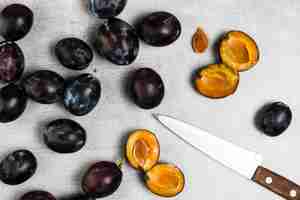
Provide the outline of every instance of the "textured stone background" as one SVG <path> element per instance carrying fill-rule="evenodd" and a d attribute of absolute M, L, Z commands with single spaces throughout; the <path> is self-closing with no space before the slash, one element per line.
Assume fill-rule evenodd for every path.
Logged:
<path fill-rule="evenodd" d="M 114 160 L 120 157 L 124 140 L 130 131 L 137 128 L 146 128 L 156 132 L 161 144 L 161 160 L 177 164 L 186 174 L 186 189 L 175 199 L 182 200 L 217 200 L 240 199 L 246 200 L 261 199 L 278 199 L 279 197 L 244 179 L 213 161 L 175 137 L 152 118 L 151 113 L 165 113 L 191 122 L 221 137 L 247 148 L 261 153 L 265 158 L 265 166 L 270 168 L 300 183 L 299 162 L 300 139 L 299 105 L 300 93 L 298 89 L 300 83 L 299 74 L 300 30 L 299 26 L 300 4 L 298 0 L 263 0 L 242 1 L 238 0 L 130 0 L 120 17 L 133 24 L 137 18 L 152 11 L 165 10 L 174 13 L 182 23 L 183 32 L 181 38 L 173 45 L 163 48 L 153 48 L 142 43 L 139 57 L 135 63 L 127 67 L 115 66 L 97 56 L 92 65 L 85 71 L 94 73 L 101 80 L 103 87 L 103 95 L 99 104 L 92 113 L 84 117 L 75 117 L 70 115 L 59 105 L 42 105 L 31 102 L 23 116 L 13 124 L 0 124 L 0 158 L 18 148 L 27 148 L 33 151 L 38 158 L 39 164 L 36 175 L 21 186 L 11 187 L 0 183 L 1 200 L 17 200 L 23 193 L 33 189 L 47 190 L 59 197 L 78 191 L 82 174 L 89 164 L 98 160 Z M 75 36 L 88 40 L 90 33 L 100 21 L 89 15 L 86 9 L 86 0 L 0 0 L 0 9 L 11 2 L 24 2 L 35 11 L 35 24 L 30 34 L 19 43 L 26 56 L 26 72 L 36 69 L 48 69 L 56 71 L 67 77 L 78 73 L 62 68 L 53 56 L 52 47 L 60 39 L 66 36 Z M 258 65 L 250 71 L 241 74 L 240 86 L 234 96 L 218 100 L 211 100 L 196 94 L 191 85 L 191 75 L 198 67 L 215 62 L 214 42 L 224 32 L 232 29 L 239 29 L 247 32 L 255 38 L 261 51 L 261 59 Z M 152 67 L 161 74 L 166 86 L 166 95 L 162 104 L 158 108 L 149 111 L 141 110 L 129 101 L 123 89 L 127 72 L 142 66 Z M 44 123 L 60 117 L 66 117 L 74 119 L 82 124 L 88 132 L 88 141 L 86 147 L 79 153 L 68 155 L 59 155 L 48 150 L 41 139 L 40 128 Z M 294 116 L 291 126 L 281 137 L 269 138 L 259 133 L 253 126 L 253 117 L 256 110 L 263 104 L 272 100 L 282 100 L 291 106 Z M 138 200 L 155 200 L 160 199 L 147 191 L 140 181 L 138 173 L 126 165 L 124 169 L 124 181 L 118 191 L 107 199 Z M 198 25 L 202 26 L 208 34 L 210 41 L 210 47 L 206 53 L 201 56 L 194 54 L 190 46 L 191 37 Z"/>

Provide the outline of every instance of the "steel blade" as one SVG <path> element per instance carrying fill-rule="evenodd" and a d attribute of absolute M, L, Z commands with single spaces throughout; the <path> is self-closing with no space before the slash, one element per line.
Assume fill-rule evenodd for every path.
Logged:
<path fill-rule="evenodd" d="M 213 159 L 228 167 L 249 179 L 252 178 L 258 166 L 260 166 L 262 162 L 262 158 L 259 154 L 247 150 L 217 137 L 207 132 L 196 127 L 168 116 L 159 114 L 155 116 L 159 121 L 176 135 L 183 140 L 196 148 L 206 154 Z"/>

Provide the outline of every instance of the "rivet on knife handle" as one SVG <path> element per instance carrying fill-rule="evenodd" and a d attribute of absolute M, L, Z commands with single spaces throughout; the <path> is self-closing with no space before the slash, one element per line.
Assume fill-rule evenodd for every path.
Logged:
<path fill-rule="evenodd" d="M 258 167 L 256 172 L 252 179 L 252 180 L 266 188 L 279 195 L 288 200 L 300 200 L 300 186 L 299 186 L 293 182 L 284 177 L 277 174 L 273 172 L 272 171 L 260 166 L 261 167 Z"/>

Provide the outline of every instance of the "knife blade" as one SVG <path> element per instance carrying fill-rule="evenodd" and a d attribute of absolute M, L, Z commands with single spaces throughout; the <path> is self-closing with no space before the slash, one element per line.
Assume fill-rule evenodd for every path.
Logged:
<path fill-rule="evenodd" d="M 257 153 L 247 150 L 215 136 L 194 126 L 166 115 L 156 114 L 154 117 L 173 133 L 187 143 L 204 153 L 208 156 L 250 180 L 251 180 L 288 200 L 300 200 L 300 186 L 284 177 L 266 168 L 262 167 L 262 156 Z"/>

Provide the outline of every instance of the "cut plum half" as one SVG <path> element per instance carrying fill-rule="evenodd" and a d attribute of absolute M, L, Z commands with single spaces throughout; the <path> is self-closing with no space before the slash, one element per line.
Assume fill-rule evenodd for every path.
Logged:
<path fill-rule="evenodd" d="M 226 34 L 225 35 L 220 44 L 219 51 L 222 62 L 238 71 L 245 71 L 251 68 L 255 65 L 256 65 L 259 59 L 259 50 L 256 43 L 253 38 L 252 38 L 247 34 L 243 32 L 239 31 L 231 31 Z"/>
<path fill-rule="evenodd" d="M 239 80 L 239 74 L 237 71 L 230 67 L 224 64 L 212 64 L 200 69 L 198 73 L 197 74 L 195 81 L 195 87 L 199 93 L 205 96 L 212 98 L 222 98 L 230 95 L 234 93 L 236 90 L 238 86 Z"/>
<path fill-rule="evenodd" d="M 146 184 L 149 190 L 155 194 L 156 194 L 163 197 L 173 197 L 177 195 L 184 190 L 185 180 L 184 175 L 180 169 L 174 165 L 170 164 L 157 164 L 150 170 L 146 173 L 145 178 Z"/>
<path fill-rule="evenodd" d="M 132 167 L 146 171 L 150 169 L 158 162 L 160 153 L 160 146 L 155 134 L 147 130 L 136 130 L 129 136 L 126 147 L 126 154 L 128 161 Z"/>

